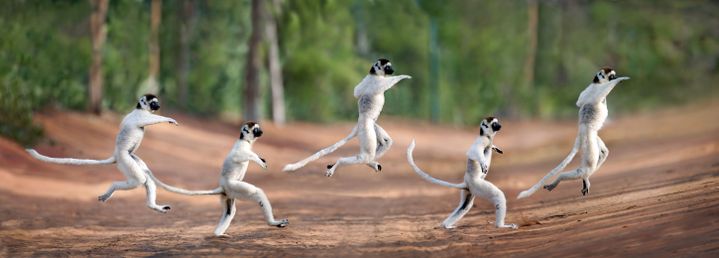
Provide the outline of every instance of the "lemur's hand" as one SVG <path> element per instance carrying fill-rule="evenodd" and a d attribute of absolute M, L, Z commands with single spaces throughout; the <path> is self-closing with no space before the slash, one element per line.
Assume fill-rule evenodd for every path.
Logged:
<path fill-rule="evenodd" d="M 179 123 L 175 120 L 170 118 L 170 121 L 167 121 L 171 124 L 175 124 L 173 125 L 179 126 Z"/>
<path fill-rule="evenodd" d="M 628 80 L 631 78 L 629 77 L 618 77 L 620 78 L 616 78 L 616 79 L 612 81 L 617 81 L 617 80 L 619 81 Z"/>
<path fill-rule="evenodd" d="M 503 151 L 497 147 L 496 146 L 491 148 L 493 149 L 493 150 L 500 154 L 503 154 Z"/>
<path fill-rule="evenodd" d="M 488 172 L 488 166 L 485 164 L 480 162 L 480 166 L 481 170 L 482 173 L 487 174 Z"/>
<path fill-rule="evenodd" d="M 411 79 L 412 77 L 408 75 L 402 75 L 398 76 L 402 78 L 400 79 Z"/>
<path fill-rule="evenodd" d="M 265 159 L 260 157 L 261 162 L 262 160 L 262 164 L 261 166 L 265 169 L 267 169 L 267 163 Z"/>

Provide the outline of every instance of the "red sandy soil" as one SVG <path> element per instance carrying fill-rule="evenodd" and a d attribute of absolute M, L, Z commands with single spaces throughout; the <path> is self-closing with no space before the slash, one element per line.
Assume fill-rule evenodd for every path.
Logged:
<path fill-rule="evenodd" d="M 324 166 L 340 156 L 352 155 L 357 149 L 357 141 L 295 173 L 283 173 L 280 168 L 344 137 L 350 131 L 351 123 L 325 125 L 296 123 L 280 128 L 264 122 L 265 135 L 257 142 L 254 150 L 269 161 L 268 171 L 251 164 L 246 181 L 264 189 L 270 198 L 277 218 L 289 218 L 291 225 L 282 229 L 265 225 L 255 202 L 238 201 L 238 213 L 228 231 L 230 238 L 216 238 L 211 235 L 221 213 L 217 196 L 187 197 L 159 190 L 158 203 L 173 205 L 170 212 L 162 215 L 145 207 L 144 189 L 117 192 L 108 203 L 99 203 L 96 198 L 113 182 L 124 178 L 114 166 L 71 166 L 42 163 L 29 157 L 21 146 L 0 137 L 0 256 L 113 256 L 117 255 L 268 256 L 380 256 L 384 257 L 451 256 L 534 256 L 555 257 L 639 255 L 648 256 L 719 256 L 719 100 L 688 107 L 613 117 L 600 134 L 611 151 L 605 166 L 591 177 L 592 187 L 589 196 L 580 195 L 581 181 L 564 182 L 554 192 L 541 191 L 527 199 L 515 200 L 516 195 L 536 182 L 568 153 L 576 133 L 576 122 L 506 121 L 495 142 L 506 154 L 495 156 L 488 179 L 504 191 L 508 199 L 507 222 L 520 225 L 519 230 L 495 229 L 492 205 L 482 199 L 451 231 L 439 227 L 440 222 L 458 205 L 458 191 L 427 183 L 412 172 L 405 159 L 406 146 L 416 137 L 415 161 L 435 177 L 459 183 L 465 166 L 465 152 L 477 134 L 477 128 L 454 128 L 382 118 L 381 122 L 396 143 L 381 161 L 385 170 L 377 174 L 365 166 L 342 167 L 331 179 L 324 176 Z M 164 182 L 192 189 L 207 189 L 216 187 L 221 163 L 238 135 L 238 126 L 172 113 L 181 126 L 157 125 L 149 127 L 138 153 Z M 47 139 L 36 148 L 49 156 L 105 159 L 111 154 L 121 115 L 106 114 L 100 117 L 77 113 L 50 111 L 36 115 L 37 122 L 45 127 Z"/>

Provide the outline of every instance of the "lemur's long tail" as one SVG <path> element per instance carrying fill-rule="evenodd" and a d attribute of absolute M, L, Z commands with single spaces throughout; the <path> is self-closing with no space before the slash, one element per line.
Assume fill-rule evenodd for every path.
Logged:
<path fill-rule="evenodd" d="M 447 187 L 453 188 L 466 189 L 467 187 L 465 183 L 456 184 L 447 182 L 433 177 L 428 174 L 420 169 L 415 163 L 412 154 L 415 147 L 415 140 L 412 140 L 407 150 L 407 159 L 411 167 L 413 168 L 414 172 L 427 181 L 436 184 Z"/>
<path fill-rule="evenodd" d="M 350 134 L 341 140 L 330 146 L 325 148 L 306 158 L 300 161 L 291 164 L 287 164 L 283 169 L 284 172 L 290 172 L 294 171 L 303 167 L 308 163 L 316 160 L 324 156 L 333 152 L 340 147 L 353 138 L 357 136 L 357 126 L 355 126 Z"/>
<path fill-rule="evenodd" d="M 218 195 L 223 193 L 224 191 L 222 187 L 218 187 L 212 190 L 196 190 L 194 191 L 168 185 L 157 179 L 154 175 L 150 170 L 146 170 L 147 175 L 158 185 L 162 188 L 166 190 L 171 192 L 180 194 L 193 196 L 200 195 Z"/>
<path fill-rule="evenodd" d="M 530 196 L 533 194 L 543 186 L 545 181 L 553 177 L 558 173 L 562 171 L 572 160 L 575 156 L 578 151 L 580 143 L 578 136 L 575 141 L 574 145 L 572 149 L 565 159 L 556 167 L 552 170 L 539 181 L 534 185 L 530 188 L 526 190 L 521 192 L 517 197 L 517 199 L 525 198 Z"/>
<path fill-rule="evenodd" d="M 103 165 L 112 164 L 116 162 L 114 155 L 104 160 L 83 159 L 67 158 L 54 158 L 42 155 L 33 149 L 26 149 L 27 152 L 33 157 L 39 160 L 46 162 L 59 164 L 82 165 Z"/>

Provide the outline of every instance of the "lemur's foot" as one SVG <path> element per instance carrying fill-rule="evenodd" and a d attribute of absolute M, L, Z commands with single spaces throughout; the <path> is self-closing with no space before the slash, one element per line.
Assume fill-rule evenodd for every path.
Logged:
<path fill-rule="evenodd" d="M 583 188 L 581 191 L 582 195 L 585 196 L 589 193 L 589 189 L 587 188 Z"/>
<path fill-rule="evenodd" d="M 111 196 L 111 194 L 105 194 L 98 196 L 98 201 L 103 202 L 103 203 L 107 201 Z"/>
<path fill-rule="evenodd" d="M 382 165 L 377 162 L 371 162 L 366 164 L 376 172 L 380 172 L 382 169 Z"/>
<path fill-rule="evenodd" d="M 517 229 L 518 229 L 518 226 L 515 224 L 509 224 L 504 226 L 508 227 L 506 228 Z"/>
<path fill-rule="evenodd" d="M 553 184 L 550 184 L 548 185 L 543 186 L 543 188 L 549 191 L 551 191 L 557 186 Z"/>
<path fill-rule="evenodd" d="M 271 225 L 275 226 L 279 228 L 283 228 L 287 226 L 289 224 L 289 220 L 285 218 L 270 224 Z"/>
<path fill-rule="evenodd" d="M 221 234 L 216 234 L 215 237 L 220 238 L 230 238 L 230 235 L 223 233 Z"/>
<path fill-rule="evenodd" d="M 157 211 L 161 213 L 166 213 L 171 210 L 171 206 L 167 205 L 157 205 L 150 208 Z"/>
<path fill-rule="evenodd" d="M 442 227 L 446 229 L 454 229 L 455 227 L 455 225 L 448 225 L 442 224 Z"/>

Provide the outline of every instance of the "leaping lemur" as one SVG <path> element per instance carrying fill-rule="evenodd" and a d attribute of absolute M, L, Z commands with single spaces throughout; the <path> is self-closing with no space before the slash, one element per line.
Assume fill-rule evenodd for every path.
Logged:
<path fill-rule="evenodd" d="M 106 202 L 116 190 L 128 190 L 133 189 L 141 185 L 145 186 L 147 194 L 147 206 L 152 209 L 164 213 L 168 211 L 172 208 L 167 205 L 160 205 L 156 204 L 156 187 L 154 182 L 147 177 L 149 170 L 147 166 L 135 153 L 143 139 L 145 127 L 151 125 L 165 122 L 178 125 L 174 119 L 152 114 L 160 108 L 160 104 L 159 100 L 155 95 L 147 94 L 139 98 L 135 109 L 123 118 L 120 127 L 120 131 L 117 136 L 114 152 L 112 156 L 104 160 L 81 159 L 67 158 L 53 158 L 42 155 L 33 149 L 27 149 L 30 155 L 42 161 L 59 164 L 82 165 L 101 165 L 117 163 L 117 167 L 126 177 L 128 181 L 122 181 L 114 182 L 104 194 L 98 196 L 98 200 L 102 202 Z"/>
<path fill-rule="evenodd" d="M 448 229 L 453 228 L 455 223 L 461 219 L 472 207 L 475 196 L 479 196 L 488 200 L 494 204 L 496 217 L 495 226 L 498 228 L 519 228 L 514 224 L 505 224 L 506 206 L 506 200 L 502 191 L 492 183 L 484 179 L 488 172 L 491 162 L 493 149 L 502 155 L 502 150 L 493 145 L 493 139 L 496 133 L 501 129 L 501 125 L 497 119 L 493 117 L 487 117 L 480 123 L 480 134 L 467 152 L 467 166 L 464 178 L 464 182 L 456 184 L 437 179 L 424 172 L 415 164 L 412 153 L 415 146 L 414 139 L 409 146 L 407 152 L 407 158 L 410 165 L 417 174 L 424 179 L 432 183 L 447 187 L 460 189 L 460 202 L 458 207 L 442 222 L 442 226 Z"/>
<path fill-rule="evenodd" d="M 588 194 L 590 186 L 589 177 L 600 168 L 605 161 L 609 153 L 608 149 L 602 139 L 598 136 L 598 132 L 602 127 L 608 115 L 608 110 L 606 102 L 606 98 L 616 85 L 623 80 L 628 80 L 630 77 L 617 77 L 616 72 L 611 68 L 604 68 L 596 73 L 591 84 L 585 90 L 581 92 L 576 104 L 579 109 L 578 115 L 579 117 L 578 125 L 579 131 L 572 149 L 566 158 L 556 167 L 529 189 L 522 192 L 518 195 L 517 199 L 528 197 L 534 193 L 543 185 L 545 181 L 554 176 L 568 165 L 581 148 L 582 154 L 579 168 L 566 172 L 562 173 L 550 184 L 544 185 L 544 189 L 551 191 L 563 180 L 578 179 L 583 179 L 583 186 L 581 190 L 582 195 Z"/>
<path fill-rule="evenodd" d="M 247 122 L 242 125 L 240 136 L 227 156 L 224 161 L 219 182 L 220 186 L 213 190 L 199 191 L 193 191 L 171 186 L 166 184 L 155 178 L 153 174 L 149 173 L 153 180 L 157 182 L 160 187 L 172 192 L 187 195 L 220 195 L 220 200 L 222 207 L 222 212 L 220 221 L 214 232 L 215 236 L 225 236 L 224 232 L 227 230 L 236 212 L 235 199 L 248 199 L 257 202 L 261 208 L 267 223 L 272 226 L 283 227 L 287 226 L 290 222 L 286 219 L 275 220 L 273 214 L 271 205 L 263 190 L 253 185 L 243 181 L 245 175 L 250 161 L 252 161 L 264 168 L 268 168 L 265 160 L 252 151 L 252 144 L 264 133 L 256 122 Z"/>
<path fill-rule="evenodd" d="M 348 136 L 333 145 L 321 150 L 309 157 L 295 163 L 286 165 L 283 170 L 287 172 L 294 171 L 319 158 L 333 152 L 348 141 L 357 136 L 360 142 L 360 153 L 355 156 L 339 158 L 334 164 L 327 165 L 326 176 L 331 177 L 339 166 L 355 164 L 366 164 L 377 172 L 382 171 L 382 166 L 376 161 L 388 151 L 393 142 L 385 130 L 377 124 L 377 120 L 382 110 L 385 101 L 384 92 L 392 88 L 395 84 L 404 79 L 411 79 L 410 75 L 388 76 L 394 73 L 390 61 L 386 59 L 379 59 L 371 67 L 368 74 L 354 89 L 354 95 L 358 100 L 359 117 L 356 125 Z"/>

